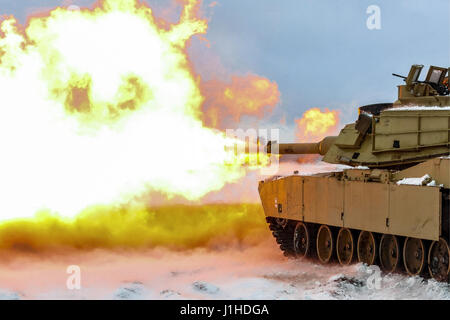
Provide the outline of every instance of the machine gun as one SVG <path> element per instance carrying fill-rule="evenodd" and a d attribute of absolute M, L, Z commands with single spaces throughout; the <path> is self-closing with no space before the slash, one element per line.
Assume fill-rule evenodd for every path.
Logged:
<path fill-rule="evenodd" d="M 444 96 L 449 95 L 448 76 L 446 78 L 446 74 L 449 74 L 448 69 L 434 66 L 430 66 L 428 73 L 424 81 L 418 81 L 423 65 L 413 65 L 408 76 L 404 76 L 394 73 L 391 74 L 396 77 L 402 78 L 406 83 L 407 88 L 411 91 L 411 88 L 417 97 L 417 94 L 421 95 L 420 92 L 423 92 L 427 95 L 439 95 Z M 434 90 L 427 90 L 428 86 Z M 447 80 L 447 83 L 444 82 Z"/>
<path fill-rule="evenodd" d="M 392 75 L 403 79 L 405 82 L 407 78 L 408 77 L 400 75 L 395 73 L 392 73 Z"/>

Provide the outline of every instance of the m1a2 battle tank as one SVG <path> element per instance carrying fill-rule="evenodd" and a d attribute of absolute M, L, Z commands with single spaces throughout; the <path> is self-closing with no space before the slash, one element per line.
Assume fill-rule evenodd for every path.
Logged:
<path fill-rule="evenodd" d="M 323 263 L 338 261 L 342 266 L 358 261 L 369 265 L 378 264 L 384 272 L 405 271 L 410 275 L 430 276 L 439 281 L 449 281 L 450 205 L 450 100 L 447 74 L 450 69 L 431 66 L 424 81 L 418 81 L 423 65 L 413 65 L 407 77 L 402 77 L 406 83 L 398 86 L 398 100 L 393 103 L 374 104 L 360 107 L 357 122 L 346 125 L 337 136 L 330 136 L 317 143 L 300 143 L 280 144 L 273 142 L 267 143 L 267 152 L 275 154 L 321 154 L 324 162 L 351 166 L 341 171 L 322 173 L 310 176 L 302 176 L 296 172 L 292 175 L 283 177 L 275 176 L 259 182 L 259 193 L 269 227 L 286 256 L 314 257 Z"/>

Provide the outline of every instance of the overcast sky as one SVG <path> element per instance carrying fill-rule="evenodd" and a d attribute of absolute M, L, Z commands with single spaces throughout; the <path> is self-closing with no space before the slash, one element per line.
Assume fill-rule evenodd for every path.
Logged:
<path fill-rule="evenodd" d="M 298 117 L 308 108 L 317 107 L 343 110 L 343 121 L 353 121 L 359 105 L 381 102 L 390 102 L 396 99 L 396 85 L 402 83 L 400 79 L 392 77 L 391 73 L 407 74 L 411 64 L 437 65 L 446 67 L 450 66 L 450 0 L 400 0 L 396 1 L 382 0 L 284 0 L 280 1 L 260 0 L 218 0 L 219 4 L 213 8 L 207 36 L 211 42 L 213 54 L 217 55 L 226 70 L 239 73 L 254 72 L 277 82 L 282 95 L 282 103 L 270 120 L 275 122 L 285 114 L 289 126 L 293 125 L 293 118 Z M 61 1 L 55 0 L 0 0 L 0 14 L 15 14 L 22 22 L 28 13 L 38 8 L 71 3 L 82 6 L 91 5 L 92 0 Z M 369 5 L 378 5 L 381 10 L 381 30 L 369 30 L 365 23 L 369 16 L 366 12 Z M 147 0 L 151 5 L 162 6 L 170 0 Z M 213 0 L 204 0 L 204 7 L 210 4 Z M 195 61 L 198 66 L 202 61 Z"/>

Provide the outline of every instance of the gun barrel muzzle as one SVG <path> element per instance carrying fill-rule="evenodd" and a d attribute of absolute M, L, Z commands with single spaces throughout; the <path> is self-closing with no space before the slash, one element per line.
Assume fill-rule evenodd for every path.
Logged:
<path fill-rule="evenodd" d="M 325 138 L 321 141 L 316 143 L 284 143 L 280 144 L 275 142 L 269 142 L 267 145 L 267 153 L 278 154 L 282 155 L 285 154 L 314 154 L 325 155 L 334 143 L 337 137 L 335 136 L 330 136 Z"/>

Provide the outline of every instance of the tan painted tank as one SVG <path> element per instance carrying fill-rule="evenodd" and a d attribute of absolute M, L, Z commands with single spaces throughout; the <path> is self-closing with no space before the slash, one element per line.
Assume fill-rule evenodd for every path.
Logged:
<path fill-rule="evenodd" d="M 403 77 L 406 84 L 398 86 L 398 100 L 393 103 L 371 105 L 360 107 L 357 122 L 346 125 L 337 136 L 328 137 L 317 143 L 267 144 L 267 152 L 277 154 L 321 154 L 325 162 L 350 166 L 342 171 L 323 173 L 311 176 L 294 175 L 282 177 L 273 177 L 259 183 L 259 193 L 269 226 L 285 255 L 316 258 L 324 264 L 334 260 L 344 265 L 359 261 L 369 264 L 377 264 L 386 272 L 405 271 L 411 275 L 430 276 L 440 281 L 449 281 L 450 205 L 450 100 L 447 75 L 450 69 L 431 66 L 424 81 L 418 81 L 423 65 L 413 65 L 407 77 Z"/>

